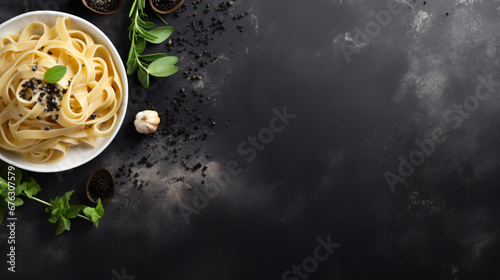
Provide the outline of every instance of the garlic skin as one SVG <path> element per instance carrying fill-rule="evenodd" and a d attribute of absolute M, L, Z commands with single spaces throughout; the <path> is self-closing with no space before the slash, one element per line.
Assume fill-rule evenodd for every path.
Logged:
<path fill-rule="evenodd" d="M 138 113 L 137 114 L 134 123 L 136 129 L 139 133 L 148 134 L 152 133 L 156 131 L 159 123 L 160 123 L 160 119 L 157 112 L 155 111 L 149 110 L 145 110 Z"/>

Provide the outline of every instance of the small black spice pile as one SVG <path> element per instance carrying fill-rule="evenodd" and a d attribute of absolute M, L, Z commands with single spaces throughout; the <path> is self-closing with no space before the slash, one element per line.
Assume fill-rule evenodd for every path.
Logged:
<path fill-rule="evenodd" d="M 176 0 L 153 0 L 152 2 L 155 7 L 160 10 L 166 11 L 171 9 L 180 1 Z"/>
<path fill-rule="evenodd" d="M 99 198 L 103 201 L 107 199 L 112 193 L 113 178 L 105 171 L 98 171 L 95 175 L 91 180 L 89 186 L 89 194 L 92 199 L 97 202 Z"/>
<path fill-rule="evenodd" d="M 44 111 L 47 112 L 59 111 L 58 105 L 58 101 L 62 100 L 63 94 L 67 93 L 67 89 L 62 89 L 56 84 L 45 83 L 40 79 L 33 77 L 33 78 L 25 82 L 21 85 L 22 89 L 20 93 L 20 97 L 28 101 L 34 101 L 32 105 L 36 105 L 38 103 L 45 106 Z M 58 113 L 52 117 L 57 120 L 59 116 Z M 33 66 L 33 70 L 36 71 L 37 65 Z"/>
<path fill-rule="evenodd" d="M 119 0 L 87 0 L 87 3 L 89 7 L 95 10 L 102 12 L 110 12 L 114 10 L 118 7 L 119 3 Z"/>

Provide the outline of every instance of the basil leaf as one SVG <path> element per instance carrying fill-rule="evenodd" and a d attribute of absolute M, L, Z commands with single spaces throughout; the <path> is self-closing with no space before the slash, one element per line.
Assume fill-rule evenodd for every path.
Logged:
<path fill-rule="evenodd" d="M 161 27 L 155 28 L 149 31 L 149 35 L 150 34 L 157 38 L 149 38 L 145 37 L 145 39 L 149 42 L 156 44 L 159 44 L 166 40 L 172 33 L 173 32 L 173 28 L 169 26 L 165 26 Z"/>
<path fill-rule="evenodd" d="M 63 78 L 67 71 L 67 67 L 60 65 L 56 65 L 46 71 L 44 75 L 44 79 L 48 82 L 54 84 L 58 82 Z"/>
<path fill-rule="evenodd" d="M 148 88 L 149 86 L 149 75 L 144 68 L 140 67 L 138 71 L 138 77 L 141 84 L 144 88 Z"/>
<path fill-rule="evenodd" d="M 142 55 L 139 57 L 147 61 L 152 61 L 165 57 L 167 57 L 167 54 L 163 53 L 158 53 L 154 54 Z"/>
<path fill-rule="evenodd" d="M 173 65 L 178 61 L 178 57 L 168 56 L 156 60 L 151 63 L 148 68 L 149 73 L 154 76 L 159 77 L 164 77 L 169 76 L 177 72 L 178 71 L 178 67 Z"/>

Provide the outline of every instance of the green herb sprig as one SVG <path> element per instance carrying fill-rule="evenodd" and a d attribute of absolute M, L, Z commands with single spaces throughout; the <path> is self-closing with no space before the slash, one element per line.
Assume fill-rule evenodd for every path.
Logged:
<path fill-rule="evenodd" d="M 13 206 L 17 207 L 23 205 L 24 201 L 21 196 L 31 199 L 48 206 L 45 211 L 50 214 L 49 222 L 53 223 L 57 223 L 57 227 L 55 231 L 55 235 L 59 235 L 66 230 L 70 230 L 71 224 L 70 219 L 79 217 L 92 222 L 97 228 L 99 220 L 104 214 L 104 210 L 100 198 L 96 207 L 89 207 L 85 205 L 70 205 L 69 200 L 74 191 L 70 191 L 61 196 L 58 196 L 48 202 L 34 196 L 41 192 L 41 188 L 37 182 L 25 172 L 17 168 L 10 171 L 7 164 L 0 161 L 0 224 L 2 224 L 5 212 Z M 5 178 L 9 178 L 9 172 L 15 176 L 15 183 L 16 187 L 14 191 L 15 198 L 12 202 L 12 194 L 8 189 L 9 185 Z"/>
<path fill-rule="evenodd" d="M 163 42 L 173 33 L 173 28 L 169 26 L 158 14 L 158 16 L 165 25 L 165 26 L 155 28 L 155 23 L 142 20 L 147 16 L 143 11 L 146 4 L 146 0 L 135 0 L 131 8 L 129 15 L 131 22 L 129 29 L 129 37 L 131 44 L 127 61 L 127 74 L 131 75 L 137 71 L 138 79 L 144 88 L 148 88 L 150 83 L 150 75 L 157 77 L 166 77 L 172 75 L 178 71 L 177 63 L 178 58 L 174 56 L 169 56 L 165 53 L 142 54 L 146 47 L 146 41 L 157 45 Z"/>

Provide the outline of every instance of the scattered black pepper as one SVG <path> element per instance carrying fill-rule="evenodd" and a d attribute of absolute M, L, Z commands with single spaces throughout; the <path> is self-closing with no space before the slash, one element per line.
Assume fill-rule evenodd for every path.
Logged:
<path fill-rule="evenodd" d="M 120 184 L 132 183 L 136 188 L 141 189 L 142 183 L 135 169 L 152 167 L 160 161 L 182 165 L 185 170 L 195 171 L 201 168 L 203 177 L 208 177 L 207 166 L 203 163 L 210 160 L 213 156 L 199 149 L 192 150 L 186 143 L 195 141 L 194 145 L 208 139 L 211 134 L 208 130 L 215 127 L 216 120 L 205 114 L 211 110 L 205 110 L 200 104 L 204 104 L 210 101 L 210 94 L 196 88 L 200 80 L 206 78 L 201 70 L 217 60 L 221 56 L 211 49 L 219 35 L 234 30 L 243 32 L 248 12 L 235 12 L 236 8 L 235 1 L 223 1 L 217 4 L 203 4 L 203 0 L 191 0 L 186 2 L 174 13 L 174 17 L 181 17 L 187 21 L 186 25 L 178 27 L 172 37 L 165 42 L 166 48 L 171 52 L 182 53 L 191 56 L 192 62 L 186 65 L 182 71 L 186 84 L 165 98 L 168 108 L 162 111 L 157 110 L 161 119 L 160 126 L 155 134 L 143 136 L 158 139 L 153 142 L 145 142 L 144 147 L 151 150 L 149 154 L 137 157 L 132 148 L 127 148 L 132 156 L 123 163 L 122 169 L 117 171 L 115 177 L 120 178 Z M 146 100 L 144 109 L 155 110 L 150 101 Z M 157 158 L 158 148 L 163 152 L 161 158 Z M 140 100 L 132 98 L 131 102 L 138 104 Z M 231 118 L 221 124 L 230 125 Z M 232 46 L 231 41 L 228 46 Z M 134 171 L 130 170 L 134 166 Z"/>

